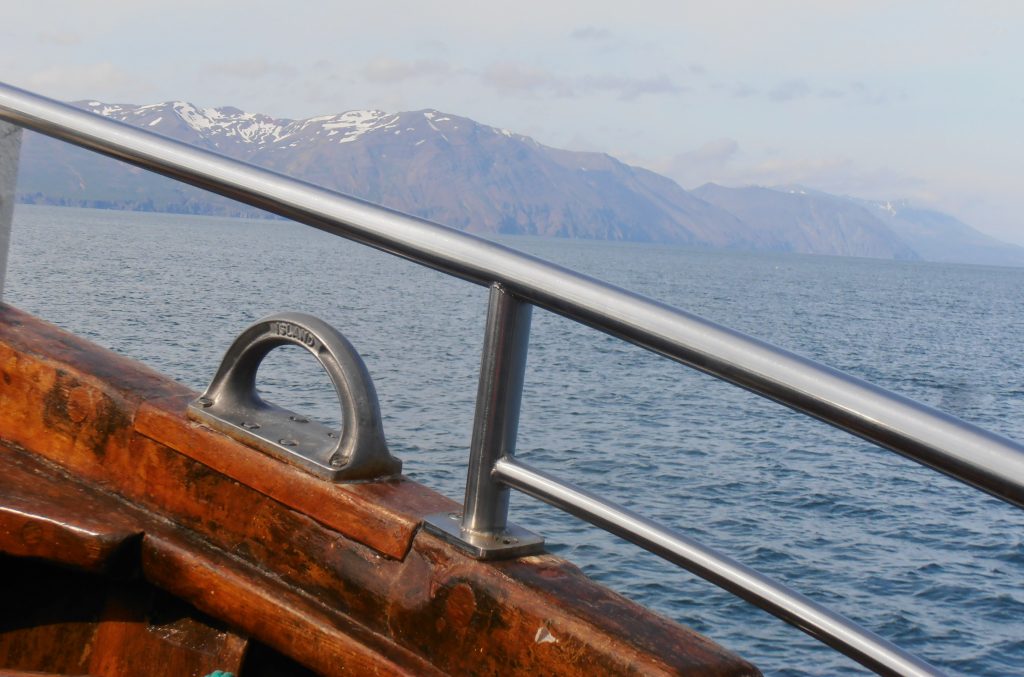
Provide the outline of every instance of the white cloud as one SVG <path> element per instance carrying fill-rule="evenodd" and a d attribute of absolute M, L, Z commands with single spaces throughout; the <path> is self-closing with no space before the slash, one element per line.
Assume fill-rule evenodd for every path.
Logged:
<path fill-rule="evenodd" d="M 730 138 L 723 138 L 708 142 L 695 149 L 677 154 L 660 169 L 685 187 L 690 188 L 709 182 L 721 182 L 724 176 L 728 176 L 731 162 L 735 159 L 740 150 L 738 142 Z"/>
<path fill-rule="evenodd" d="M 97 91 L 110 92 L 136 92 L 129 98 L 122 99 L 121 102 L 134 102 L 147 99 L 151 90 L 148 85 L 133 74 L 109 62 L 88 63 L 65 66 L 54 66 L 30 72 L 14 84 L 20 84 L 28 89 L 62 100 L 75 100 L 95 97 Z"/>
<path fill-rule="evenodd" d="M 598 28 L 591 26 L 580 28 L 575 30 L 570 34 L 572 38 L 580 40 L 587 40 L 602 41 L 610 39 L 612 36 L 611 32 L 606 29 Z"/>
<path fill-rule="evenodd" d="M 804 98 L 811 94 L 811 88 L 803 79 L 794 79 L 779 84 L 769 91 L 767 95 L 770 100 L 777 102 L 785 102 Z"/>
<path fill-rule="evenodd" d="M 629 77 L 604 75 L 604 76 L 589 76 L 581 79 L 581 89 L 588 92 L 609 92 L 617 95 L 620 100 L 631 101 L 641 96 L 651 94 L 677 94 L 685 92 L 689 89 L 677 84 L 665 75 L 649 77 Z"/>
<path fill-rule="evenodd" d="M 81 34 L 75 32 L 65 31 L 48 31 L 37 34 L 37 39 L 40 44 L 47 45 L 53 45 L 62 47 L 75 46 L 80 45 L 83 41 Z"/>
<path fill-rule="evenodd" d="M 498 62 L 487 67 L 479 76 L 484 84 L 504 92 L 525 94 L 530 96 L 551 95 L 558 97 L 574 97 L 601 94 L 611 94 L 623 101 L 631 101 L 645 95 L 678 94 L 689 90 L 664 75 L 636 77 L 605 74 L 574 77 L 558 75 L 550 71 L 513 62 Z"/>
<path fill-rule="evenodd" d="M 277 75 L 288 77 L 295 75 L 297 71 L 294 67 L 281 63 L 271 63 L 261 58 L 253 58 L 211 63 L 202 69 L 205 74 L 228 76 L 234 78 L 252 80 L 264 78 L 268 76 Z"/>
<path fill-rule="evenodd" d="M 559 96 L 571 96 L 574 92 L 568 79 L 560 77 L 546 70 L 527 66 L 519 63 L 507 61 L 491 63 L 480 74 L 481 82 L 500 91 L 534 95 L 538 95 L 542 93 L 553 93 Z"/>
<path fill-rule="evenodd" d="M 451 71 L 451 66 L 445 61 L 438 59 L 420 59 L 408 61 L 381 57 L 373 60 L 364 67 L 362 73 L 366 80 L 371 82 L 389 84 L 428 77 L 444 76 Z"/>

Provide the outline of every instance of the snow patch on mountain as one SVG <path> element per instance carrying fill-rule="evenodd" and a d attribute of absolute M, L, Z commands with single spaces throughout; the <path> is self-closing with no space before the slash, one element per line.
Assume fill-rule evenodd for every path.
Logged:
<path fill-rule="evenodd" d="M 194 130 L 201 132 L 212 127 L 214 120 L 221 116 L 212 114 L 215 109 L 205 109 L 201 110 L 185 102 L 175 102 L 172 106 L 174 112 Z"/>
<path fill-rule="evenodd" d="M 215 149 L 243 159 L 265 152 L 274 153 L 312 148 L 326 142 L 333 144 L 352 144 L 363 140 L 371 135 L 385 133 L 392 137 L 412 136 L 411 147 L 418 147 L 431 137 L 450 145 L 454 134 L 461 136 L 478 130 L 538 147 L 533 140 L 505 129 L 486 126 L 435 110 L 395 113 L 375 109 L 350 111 L 295 120 L 274 118 L 263 114 L 246 112 L 234 107 L 201 107 L 186 101 L 172 101 L 139 106 L 126 104 L 108 104 L 97 101 L 86 101 L 77 105 L 100 115 L 137 126 L 145 127 L 176 139 Z"/>
<path fill-rule="evenodd" d="M 378 110 L 357 110 L 331 116 L 323 116 L 304 121 L 304 124 L 319 123 L 321 130 L 329 130 L 329 136 L 342 135 L 336 143 L 351 143 L 368 133 L 384 127 L 391 118 L 398 118 Z"/>

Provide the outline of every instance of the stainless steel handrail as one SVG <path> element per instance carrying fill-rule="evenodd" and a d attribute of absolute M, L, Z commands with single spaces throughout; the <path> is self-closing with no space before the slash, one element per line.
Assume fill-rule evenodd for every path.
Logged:
<path fill-rule="evenodd" d="M 462 530 L 467 537 L 502 530 L 504 493 L 514 481 L 499 469 L 513 463 L 516 424 L 507 417 L 517 414 L 529 326 L 528 304 L 537 305 L 747 389 L 878 444 L 1024 508 L 1024 448 L 1020 444 L 883 389 L 699 317 L 486 240 L 155 135 L 7 85 L 0 85 L 0 119 L 92 150 L 349 239 L 363 243 L 463 279 L 492 287 L 487 346 L 482 365 L 471 464 L 477 471 L 474 494 L 465 503 L 475 511 L 463 517 Z M 839 633 L 813 633 L 861 661 L 862 652 Z M 774 602 L 755 586 L 741 588 L 745 597 L 776 614 Z M 907 664 L 885 660 L 864 664 L 904 675 Z M 805 630 L 805 619 L 777 614 Z M 875 643 L 875 636 L 866 633 L 858 642 Z M 878 648 L 879 655 L 891 655 L 885 646 Z M 845 627 L 864 632 L 848 621 Z"/>

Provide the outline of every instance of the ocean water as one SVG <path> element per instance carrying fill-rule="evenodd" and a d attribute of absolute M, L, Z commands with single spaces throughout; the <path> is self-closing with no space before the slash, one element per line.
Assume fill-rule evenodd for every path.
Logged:
<path fill-rule="evenodd" d="M 678 529 L 801 591 L 955 675 L 1024 675 L 1024 512 L 876 447 L 701 374 L 537 309 L 534 318 L 518 448 L 521 458 Z M 487 296 L 487 290 L 292 223 L 18 206 L 4 300 L 150 365 L 196 390 L 204 389 L 232 338 L 251 322 L 273 311 L 300 310 L 318 315 L 341 330 L 363 355 L 378 390 L 389 444 L 410 476 L 461 502 Z M 633 244 L 509 238 L 507 244 L 659 299 L 854 374 L 1017 440 L 1024 438 L 1024 269 L 799 256 L 725 253 Z M 725 644 L 771 675 L 836 675 L 862 672 L 854 663 L 752 606 L 625 543 L 524 496 L 513 496 L 511 520 L 546 536 L 551 551 L 571 559 L 598 581 Z M 329 384 L 313 360 L 297 349 L 274 350 L 260 370 L 259 386 L 269 400 L 331 423 L 340 419 Z"/>

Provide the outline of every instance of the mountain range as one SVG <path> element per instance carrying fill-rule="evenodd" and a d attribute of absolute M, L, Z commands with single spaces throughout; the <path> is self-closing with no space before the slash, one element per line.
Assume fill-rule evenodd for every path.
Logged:
<path fill-rule="evenodd" d="M 73 104 L 88 111 L 376 203 L 477 234 L 513 234 L 673 243 L 715 248 L 1013 265 L 1024 265 L 1024 249 L 992 239 L 946 214 L 892 202 L 873 203 L 797 187 L 723 187 L 711 183 L 689 192 L 665 176 L 620 162 L 607 154 L 562 150 L 541 145 L 529 137 L 435 110 L 394 113 L 362 110 L 298 120 L 279 119 L 230 107 L 202 108 L 181 101 L 141 106 L 86 101 Z M 243 216 L 259 215 L 258 210 L 33 133 L 25 134 L 18 183 L 19 201 L 32 203 Z"/>

